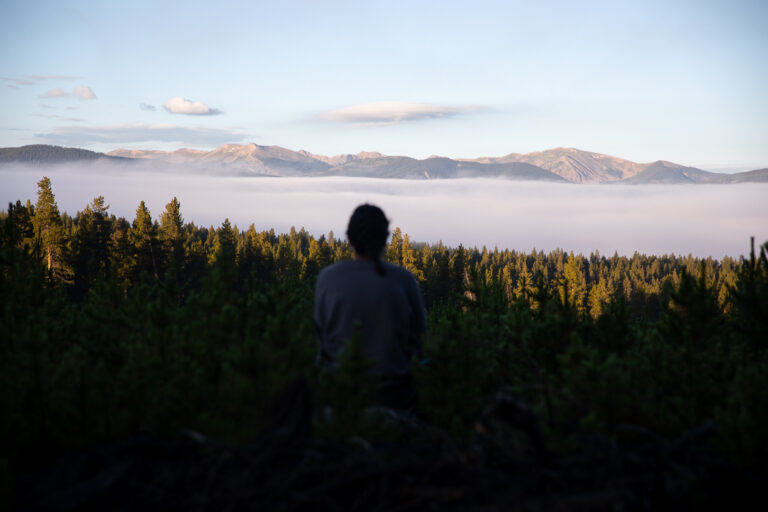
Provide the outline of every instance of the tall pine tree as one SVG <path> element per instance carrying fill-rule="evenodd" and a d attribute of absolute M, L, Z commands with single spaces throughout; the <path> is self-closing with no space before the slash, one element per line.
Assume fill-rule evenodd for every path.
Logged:
<path fill-rule="evenodd" d="M 38 183 L 38 198 L 35 208 L 33 223 L 36 237 L 40 240 L 48 270 L 56 277 L 63 278 L 64 270 L 63 254 L 64 250 L 64 233 L 60 213 L 51 186 L 51 180 L 47 177 L 43 177 Z"/>
<path fill-rule="evenodd" d="M 165 267 L 178 272 L 182 269 L 184 262 L 184 234 L 183 219 L 180 210 L 180 203 L 175 196 L 166 206 L 166 210 L 162 213 L 160 217 L 159 238 L 165 254 Z"/>
<path fill-rule="evenodd" d="M 144 201 L 141 201 L 136 213 L 130 233 L 131 242 L 134 254 L 133 269 L 136 276 L 146 273 L 153 276 L 157 279 L 159 277 L 157 256 L 157 249 L 158 243 L 156 226 L 154 225 L 149 211 L 146 206 Z"/>

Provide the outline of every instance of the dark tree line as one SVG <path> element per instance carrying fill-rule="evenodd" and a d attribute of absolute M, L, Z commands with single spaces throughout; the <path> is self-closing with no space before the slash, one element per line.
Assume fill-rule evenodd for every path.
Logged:
<path fill-rule="evenodd" d="M 330 233 L 317 239 L 302 229 L 284 234 L 224 224 L 208 228 L 185 222 L 175 197 L 155 219 L 142 201 L 132 221 L 114 216 L 101 196 L 72 217 L 59 211 L 48 178 L 40 180 L 37 202 L 12 203 L 0 217 L 0 333 L 0 456 L 13 464 L 37 454 L 115 439 L 147 428 L 167 437 L 189 428 L 224 441 L 247 441 L 260 429 L 269 399 L 297 374 L 310 380 L 316 403 L 331 403 L 337 411 L 334 422 L 315 417 L 317 431 L 332 438 L 366 430 L 360 419 L 365 402 L 364 363 L 351 356 L 333 381 L 318 382 L 313 363 L 316 346 L 312 322 L 313 281 L 322 267 L 352 256 L 348 243 Z M 545 253 L 415 243 L 395 228 L 385 258 L 410 270 L 419 279 L 429 312 L 428 364 L 415 366 L 422 416 L 459 442 L 467 442 L 487 400 L 501 389 L 526 402 L 541 419 L 551 451 L 570 452 L 578 436 L 591 432 L 620 437 L 620 426 L 633 425 L 672 437 L 712 421 L 718 428 L 708 447 L 740 467 L 759 468 L 768 454 L 768 264 L 766 243 L 748 258 L 716 260 L 674 255 L 586 256 L 558 250 Z"/>
<path fill-rule="evenodd" d="M 10 203 L 4 217 L 14 243 L 43 258 L 48 269 L 73 300 L 80 301 L 96 282 L 113 280 L 126 292 L 147 277 L 167 283 L 171 281 L 189 291 L 199 288 L 201 276 L 217 265 L 221 272 L 225 266 L 233 285 L 241 288 L 251 276 L 267 282 L 291 273 L 300 279 L 312 279 L 322 267 L 351 255 L 348 242 L 330 235 L 314 238 L 303 229 L 278 236 L 273 230 L 257 231 L 254 225 L 243 231 L 226 220 L 220 227 L 201 227 L 183 221 L 180 204 L 175 197 L 155 221 L 142 200 L 132 222 L 110 215 L 104 198 L 100 196 L 73 217 L 59 212 L 47 177 L 40 182 L 37 203 Z M 679 285 L 682 272 L 697 276 L 702 268 L 707 282 L 722 309 L 726 309 L 729 288 L 735 283 L 739 262 L 729 257 L 718 260 L 672 255 L 648 256 L 635 253 L 632 257 L 572 254 L 561 250 L 526 253 L 513 250 L 450 248 L 441 244 L 415 244 L 396 227 L 386 252 L 386 259 L 410 270 L 420 280 L 427 305 L 452 302 L 465 291 L 470 275 L 484 284 L 500 286 L 509 301 L 531 299 L 539 277 L 550 291 L 559 293 L 574 309 L 598 318 L 608 302 L 624 300 L 634 314 L 656 318 L 669 301 L 671 289 Z"/>

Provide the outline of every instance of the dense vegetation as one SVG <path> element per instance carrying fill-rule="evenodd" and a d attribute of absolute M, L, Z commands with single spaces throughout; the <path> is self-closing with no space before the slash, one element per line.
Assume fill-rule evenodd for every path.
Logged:
<path fill-rule="evenodd" d="M 0 411 L 0 457 L 6 469 L 41 454 L 117 439 L 145 429 L 170 438 L 187 428 L 226 442 L 246 442 L 261 430 L 272 397 L 299 374 L 307 377 L 316 403 L 313 424 L 319 435 L 338 440 L 355 434 L 390 437 L 364 423 L 361 409 L 367 405 L 364 364 L 351 353 L 338 376 L 320 380 L 313 365 L 316 348 L 312 318 L 313 283 L 321 267 L 351 256 L 349 245 L 331 234 L 316 239 L 303 230 L 282 234 L 224 224 L 207 228 L 184 222 L 175 197 L 155 221 L 142 201 L 132 222 L 112 215 L 102 196 L 72 217 L 59 211 L 48 178 L 40 180 L 37 204 L 16 202 L 0 218 Z M 768 452 L 768 243 L 748 258 L 716 260 L 676 256 L 584 256 L 560 251 L 528 253 L 414 243 L 396 228 L 385 257 L 415 273 L 421 285 L 430 320 L 425 346 L 429 363 L 414 367 L 422 419 L 461 445 L 470 439 L 489 400 L 501 390 L 530 406 L 542 423 L 548 450 L 563 454 L 578 449 L 576 439 L 589 432 L 620 440 L 629 426 L 673 439 L 710 422 L 716 427 L 706 447 L 736 467 L 760 472 Z"/>

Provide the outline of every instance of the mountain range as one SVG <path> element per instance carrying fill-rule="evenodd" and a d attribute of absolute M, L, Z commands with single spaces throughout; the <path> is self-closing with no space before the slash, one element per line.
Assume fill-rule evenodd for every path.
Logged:
<path fill-rule="evenodd" d="M 162 169 L 222 175 L 261 176 L 345 176 L 412 179 L 440 179 L 481 177 L 547 181 L 551 182 L 653 184 L 768 182 L 768 168 L 731 174 L 716 173 L 661 160 L 649 163 L 638 163 L 608 155 L 571 148 L 558 148 L 525 154 L 513 153 L 504 156 L 469 159 L 456 159 L 434 156 L 421 160 L 403 156 L 389 156 L 374 152 L 328 156 L 290 150 L 279 146 L 264 146 L 252 144 L 228 144 L 210 151 L 183 148 L 172 152 L 149 150 L 117 149 L 105 154 L 82 149 L 43 145 L 35 145 L 0 149 L 0 164 L 15 162 L 41 165 L 82 161 L 135 165 L 156 170 Z"/>

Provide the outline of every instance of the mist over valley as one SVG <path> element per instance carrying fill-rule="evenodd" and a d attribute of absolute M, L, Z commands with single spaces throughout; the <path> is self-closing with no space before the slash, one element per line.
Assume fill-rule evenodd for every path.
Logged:
<path fill-rule="evenodd" d="M 398 226 L 415 241 L 494 248 L 551 250 L 557 248 L 587 254 L 597 249 L 603 255 L 640 253 L 659 254 L 671 253 L 720 258 L 725 255 L 736 256 L 749 252 L 749 236 L 755 236 L 758 243 L 768 239 L 768 183 L 694 186 L 668 185 L 574 184 L 484 178 L 440 180 L 384 179 L 352 177 L 268 177 L 216 176 L 168 171 L 153 172 L 119 164 L 108 166 L 101 160 L 51 166 L 7 164 L 0 167 L 0 202 L 36 200 L 37 183 L 44 174 L 50 177 L 60 210 L 73 215 L 98 195 L 104 196 L 113 214 L 132 220 L 139 202 L 145 200 L 155 220 L 173 196 L 179 199 L 185 221 L 201 225 L 219 226 L 226 218 L 243 230 L 253 222 L 258 230 L 274 228 L 278 233 L 303 227 L 316 236 L 332 231 L 342 238 L 350 212 L 360 203 L 370 202 L 381 206 L 391 220 L 391 228 Z"/>

